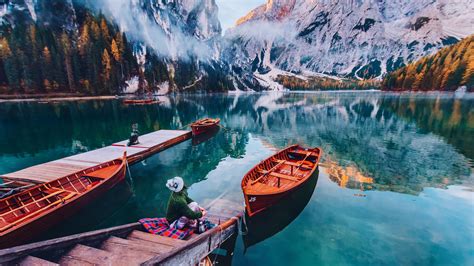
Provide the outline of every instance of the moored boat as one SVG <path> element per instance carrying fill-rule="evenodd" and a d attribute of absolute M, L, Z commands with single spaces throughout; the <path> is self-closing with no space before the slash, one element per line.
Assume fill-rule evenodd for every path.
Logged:
<path fill-rule="evenodd" d="M 109 190 L 125 178 L 126 170 L 126 154 L 122 158 L 110 161 L 78 172 L 58 179 L 50 182 L 38 185 L 32 188 L 6 198 L 0 199 L 0 248 L 10 247 L 15 245 L 22 244 L 42 234 L 48 229 L 56 225 L 66 218 L 77 212 L 81 208 L 88 204 Z"/>
<path fill-rule="evenodd" d="M 216 128 L 219 126 L 220 120 L 219 118 L 214 119 L 212 118 L 206 118 L 199 120 L 191 124 L 191 127 L 193 135 L 196 136 L 205 132 L 207 132 Z"/>
<path fill-rule="evenodd" d="M 260 212 L 273 205 L 300 186 L 306 183 L 317 169 L 322 152 L 321 148 L 305 148 L 299 145 L 292 145 L 280 151 L 259 163 L 248 172 L 244 177 L 241 184 L 245 200 L 247 215 L 252 216 Z"/>
<path fill-rule="evenodd" d="M 122 103 L 126 104 L 130 104 L 139 105 L 151 104 L 160 103 L 160 101 L 152 99 L 126 99 L 122 101 L 124 102 Z"/>

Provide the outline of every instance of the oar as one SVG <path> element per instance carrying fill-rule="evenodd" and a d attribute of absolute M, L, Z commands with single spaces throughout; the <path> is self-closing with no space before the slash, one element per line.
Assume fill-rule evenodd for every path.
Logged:
<path fill-rule="evenodd" d="M 258 178 L 252 182 L 251 183 L 250 185 L 252 185 L 258 182 L 258 181 L 272 172 L 277 168 L 283 164 L 286 160 L 283 160 L 280 162 L 265 173 L 263 174 Z"/>
<path fill-rule="evenodd" d="M 1 182 L 0 187 L 5 186 L 7 186 L 14 183 L 14 181 L 10 181 L 8 182 L 2 183 Z"/>

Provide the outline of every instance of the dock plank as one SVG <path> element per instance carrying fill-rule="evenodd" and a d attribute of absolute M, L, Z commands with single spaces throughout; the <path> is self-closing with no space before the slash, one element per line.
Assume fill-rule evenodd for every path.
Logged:
<path fill-rule="evenodd" d="M 160 130 L 143 135 L 139 137 L 140 143 L 139 145 L 129 147 L 126 145 L 129 140 L 124 140 L 105 147 L 45 163 L 33 166 L 14 172 L 1 175 L 0 178 L 7 178 L 13 180 L 40 183 L 49 182 L 57 179 L 105 162 L 113 160 L 121 157 L 126 150 L 130 164 L 135 163 L 155 153 L 163 150 L 190 138 L 192 132 L 181 130 Z"/>
<path fill-rule="evenodd" d="M 57 266 L 60 265 L 43 259 L 31 256 L 27 256 L 26 258 L 20 261 L 17 265 L 22 266 Z"/>
<path fill-rule="evenodd" d="M 102 250 L 87 246 L 79 244 L 72 249 L 64 256 L 63 256 L 59 262 L 60 265 L 82 265 L 86 264 L 91 265 L 96 265 L 104 262 L 111 259 L 112 253 Z"/>
<path fill-rule="evenodd" d="M 149 233 L 136 230 L 135 230 L 127 237 L 143 240 L 160 244 L 168 246 L 173 248 L 177 246 L 185 244 L 187 242 L 184 240 L 174 239 L 157 235 L 154 235 Z"/>
<path fill-rule="evenodd" d="M 237 234 L 239 218 L 243 215 L 243 206 L 238 203 L 223 199 L 217 199 L 206 207 L 213 210 L 209 214 L 209 219 L 215 221 L 216 219 L 222 221 L 219 225 L 201 234 L 195 234 L 185 240 L 179 240 L 155 235 L 142 231 L 142 225 L 136 223 L 69 236 L 25 245 L 0 251 L 0 263 L 6 263 L 20 260 L 28 256 L 43 256 L 52 252 L 61 255 L 60 265 L 175 265 L 195 265 L 217 248 L 221 248 L 224 242 Z M 238 213 L 229 219 L 228 215 L 219 212 L 232 213 Z"/>
<path fill-rule="evenodd" d="M 102 249 L 120 256 L 125 260 L 126 258 L 127 263 L 134 264 L 139 264 L 155 256 L 160 253 L 154 252 L 145 251 L 139 248 L 133 247 L 125 243 L 121 243 L 110 238 L 102 244 L 101 249 Z"/>

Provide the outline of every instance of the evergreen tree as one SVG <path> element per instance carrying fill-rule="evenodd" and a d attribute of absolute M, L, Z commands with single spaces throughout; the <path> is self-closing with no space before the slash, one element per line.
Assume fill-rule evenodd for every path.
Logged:
<path fill-rule="evenodd" d="M 71 44 L 69 40 L 69 37 L 64 31 L 61 36 L 61 41 L 64 59 L 64 61 L 67 77 L 69 88 L 71 91 L 75 91 L 74 75 L 73 70 L 71 56 Z"/>
<path fill-rule="evenodd" d="M 83 7 L 76 7 L 76 22 L 78 26 L 78 31 L 66 31 L 59 27 L 54 27 L 43 22 L 25 21 L 16 24 L 14 28 L 7 28 L 0 37 L 0 85 L 4 91 L 19 93 L 24 92 L 74 92 L 78 91 L 88 94 L 108 94 L 115 93 L 120 90 L 127 80 L 134 76 L 139 76 L 141 86 L 154 86 L 158 82 L 167 78 L 167 66 L 156 55 L 150 52 L 147 57 L 148 65 L 146 70 L 148 74 L 145 83 L 145 74 L 141 71 L 133 51 L 133 46 L 127 39 L 126 35 L 121 33 L 117 27 L 109 23 L 103 15 L 95 16 Z"/>
<path fill-rule="evenodd" d="M 46 91 L 51 91 L 52 89 L 52 83 L 51 85 L 52 78 L 50 70 L 52 66 L 51 54 L 47 46 L 45 46 L 42 53 L 42 57 L 41 59 L 43 67 L 43 86 Z"/>

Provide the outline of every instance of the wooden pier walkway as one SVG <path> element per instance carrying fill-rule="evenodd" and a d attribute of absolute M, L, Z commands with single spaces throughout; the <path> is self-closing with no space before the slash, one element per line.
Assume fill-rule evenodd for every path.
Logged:
<path fill-rule="evenodd" d="M 147 233 L 139 223 L 135 223 L 49 240 L 6 249 L 0 251 L 0 264 L 29 265 L 166 265 L 196 265 L 217 248 L 223 248 L 222 244 L 226 241 L 230 243 L 227 254 L 232 254 L 238 230 L 238 221 L 243 214 L 243 206 L 239 204 L 223 199 L 218 199 L 208 206 L 208 219 L 219 226 L 199 235 L 195 234 L 186 240 L 179 240 Z"/>
<path fill-rule="evenodd" d="M 153 154 L 164 150 L 185 140 L 189 139 L 192 135 L 191 131 L 175 130 L 159 130 L 139 137 L 140 143 L 129 147 L 126 145 L 128 140 L 115 143 L 109 146 L 49 162 L 41 164 L 10 173 L 1 175 L 0 177 L 5 181 L 10 181 L 34 183 L 42 183 L 52 181 L 57 179 L 100 164 L 121 157 L 126 150 L 129 165 L 135 163 Z"/>

